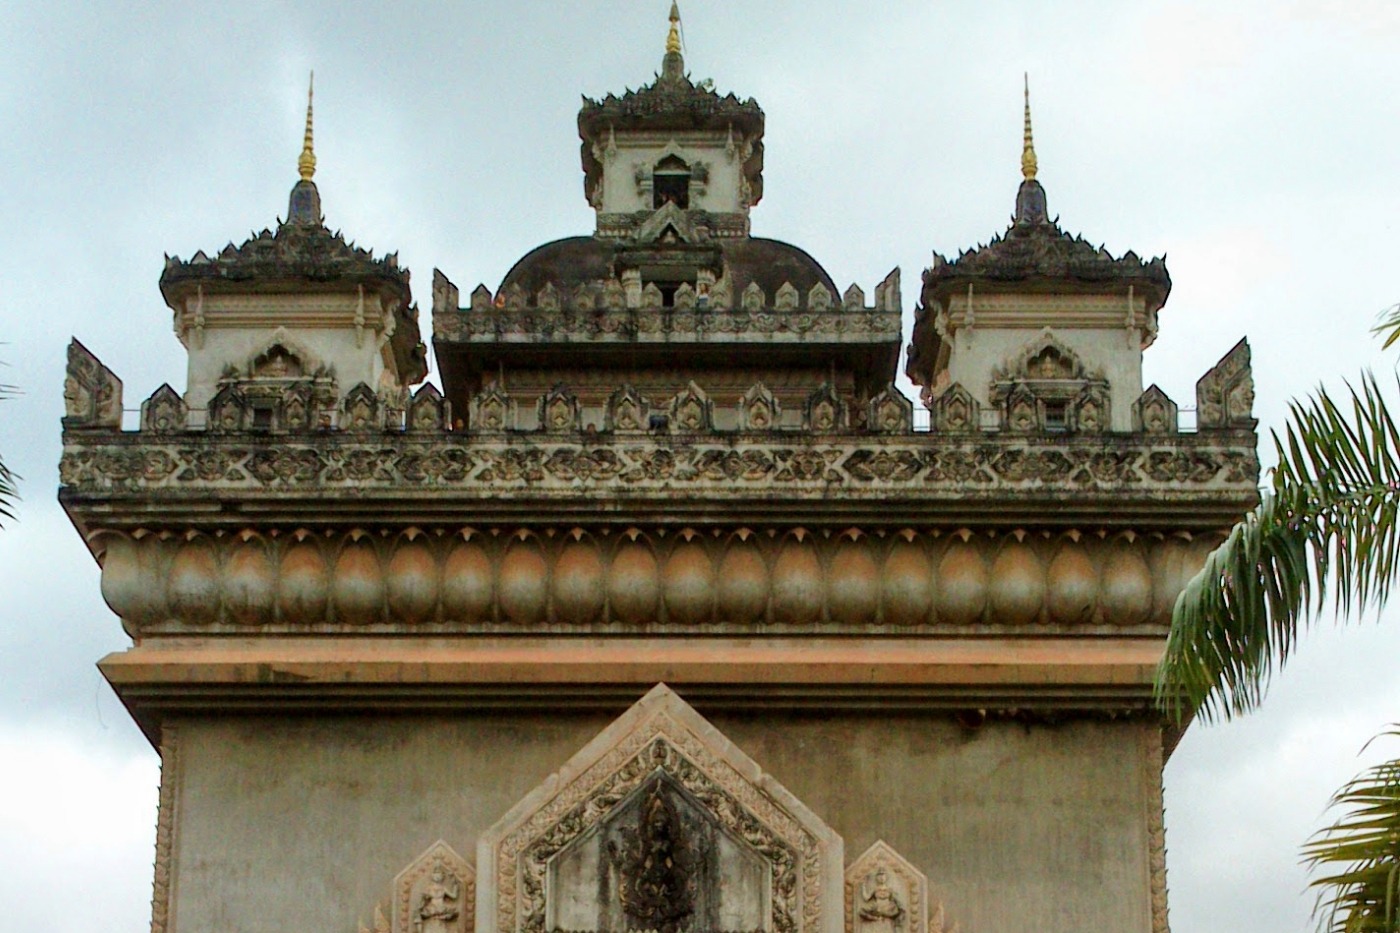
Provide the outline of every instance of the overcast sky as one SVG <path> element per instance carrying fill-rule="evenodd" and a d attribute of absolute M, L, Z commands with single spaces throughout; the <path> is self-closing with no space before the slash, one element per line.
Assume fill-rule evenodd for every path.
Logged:
<path fill-rule="evenodd" d="M 318 181 L 329 225 L 380 252 L 398 250 L 426 306 L 435 265 L 467 292 L 480 280 L 494 288 L 517 257 L 543 241 L 592 230 L 583 195 L 575 123 L 580 94 L 599 95 L 649 81 L 662 56 L 667 0 L 468 0 L 458 3 L 81 3 L 10 0 L 0 21 L 0 314 L 0 378 L 24 393 L 0 405 L 0 452 L 24 477 L 20 522 L 0 532 L 0 893 L 7 928 L 82 933 L 146 929 L 159 762 L 92 665 L 126 640 L 99 596 L 97 569 L 55 503 L 64 346 L 76 334 L 125 381 L 128 409 L 167 381 L 182 389 L 185 359 L 156 286 L 164 253 L 212 252 L 283 215 L 300 145 L 307 71 L 316 69 Z M 1192 405 L 1195 380 L 1244 334 L 1252 340 L 1262 428 L 1280 425 L 1289 398 L 1371 366 L 1388 375 L 1395 366 L 1366 334 L 1378 313 L 1400 299 L 1396 268 L 1400 119 L 1400 5 L 1374 0 L 1172 3 L 883 0 L 684 0 L 687 63 L 694 76 L 758 100 L 768 114 L 765 199 L 754 212 L 754 232 L 806 247 L 838 280 L 871 289 L 895 265 L 904 269 L 906 327 L 931 250 L 955 254 L 1005 227 L 1019 179 L 1022 71 L 1030 71 L 1041 179 L 1064 226 L 1117 253 L 1166 254 L 1175 285 L 1145 372 L 1181 405 Z M 1226 727 L 1193 727 L 1167 770 L 1171 903 L 1175 933 L 1308 930 L 1311 901 L 1297 847 L 1323 823 L 1328 794 L 1385 748 L 1357 757 L 1364 740 L 1400 715 L 1400 623 L 1320 630 L 1278 682 L 1262 713 Z"/>

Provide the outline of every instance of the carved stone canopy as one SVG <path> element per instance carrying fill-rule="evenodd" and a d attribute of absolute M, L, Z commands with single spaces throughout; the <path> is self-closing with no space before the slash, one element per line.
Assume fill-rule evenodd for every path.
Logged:
<path fill-rule="evenodd" d="M 840 933 L 842 929 L 842 839 L 665 685 L 659 685 L 484 833 L 477 849 L 481 883 L 477 928 L 496 933 L 544 933 L 551 930 L 762 931 L 769 933 Z"/>

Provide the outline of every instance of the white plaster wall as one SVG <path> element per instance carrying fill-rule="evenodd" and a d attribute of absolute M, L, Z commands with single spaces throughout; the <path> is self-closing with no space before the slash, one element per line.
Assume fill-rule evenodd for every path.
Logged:
<path fill-rule="evenodd" d="M 1090 372 L 1101 371 L 1110 384 L 1110 428 L 1115 431 L 1132 431 L 1132 405 L 1143 392 L 1142 371 L 1141 331 L 1135 328 L 1076 328 L 1059 326 L 1050 328 L 1056 339 L 1076 353 Z M 956 331 L 948 369 L 950 381 L 961 383 L 986 409 L 990 406 L 990 388 L 994 373 L 1018 357 L 1025 348 L 1041 339 L 1044 328 L 997 328 L 974 326 Z"/>
<path fill-rule="evenodd" d="M 186 722 L 180 725 L 181 786 L 175 839 L 173 933 L 225 930 L 253 933 L 306 929 L 351 931 L 389 896 L 393 877 L 439 837 L 463 854 L 475 852 L 477 837 L 611 721 L 610 715 L 501 714 L 448 717 L 273 719 Z M 929 876 L 931 894 L 966 931 L 1034 930 L 1038 933 L 1146 933 L 1150 928 L 1145 724 L 1078 722 L 1049 727 L 993 722 L 971 729 L 938 717 L 713 716 L 717 727 L 844 837 L 847 853 L 859 853 L 881 837 Z"/>
<path fill-rule="evenodd" d="M 217 383 L 230 366 L 244 374 L 252 359 L 276 342 L 285 342 L 294 353 L 307 356 L 307 376 L 323 365 L 333 370 L 341 396 L 361 382 L 377 389 L 387 368 L 381 346 L 384 337 L 378 328 L 383 317 L 375 302 L 366 302 L 366 325 L 358 337 L 354 323 L 358 297 L 320 298 L 302 307 L 283 300 L 275 306 L 261 308 L 267 323 L 250 323 L 247 302 L 227 303 L 205 302 L 202 334 L 191 328 L 184 335 L 189 354 L 185 399 L 198 423 L 218 387 Z"/>
<path fill-rule="evenodd" d="M 650 194 L 643 196 L 638 189 L 636 173 L 639 166 L 648 172 L 665 156 L 674 153 L 693 167 L 696 161 L 706 162 L 709 172 L 704 195 L 697 194 L 698 186 L 692 185 L 691 207 L 718 213 L 736 213 L 746 209 L 742 202 L 742 162 L 737 156 L 731 160 L 725 150 L 726 138 L 724 134 L 677 136 L 673 150 L 669 138 L 640 140 L 617 138 L 617 157 L 604 158 L 604 168 L 601 211 L 605 213 L 626 213 L 654 209 Z"/>

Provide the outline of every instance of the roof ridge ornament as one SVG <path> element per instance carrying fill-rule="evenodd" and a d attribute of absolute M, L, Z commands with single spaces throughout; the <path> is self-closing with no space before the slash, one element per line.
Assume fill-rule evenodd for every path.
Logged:
<path fill-rule="evenodd" d="M 1032 120 L 1029 96 L 1028 73 L 1024 73 L 1024 120 L 1023 151 L 1021 159 L 1023 178 L 1027 181 L 1034 181 L 1037 175 L 1038 163 L 1033 143 Z"/>
<path fill-rule="evenodd" d="M 309 181 L 314 177 L 316 165 L 316 158 L 314 153 L 313 126 L 314 69 L 310 75 L 303 148 L 298 160 L 298 168 L 301 179 Z"/>
<path fill-rule="evenodd" d="M 680 15 L 677 1 L 672 0 L 669 18 L 670 25 L 665 48 L 666 49 L 660 79 L 664 82 L 681 82 L 684 78 L 685 74 L 680 33 Z"/>

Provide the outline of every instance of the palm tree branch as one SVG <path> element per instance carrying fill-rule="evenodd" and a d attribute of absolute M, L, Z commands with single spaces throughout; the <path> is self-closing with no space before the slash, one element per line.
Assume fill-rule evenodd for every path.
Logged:
<path fill-rule="evenodd" d="M 1350 387 L 1351 404 L 1343 409 L 1322 391 L 1305 404 L 1294 403 L 1283 436 L 1273 434 L 1279 463 L 1258 507 L 1240 522 L 1178 597 L 1164 660 L 1158 674 L 1158 697 L 1179 717 L 1199 710 L 1207 719 L 1244 713 L 1258 706 L 1275 667 L 1290 658 L 1302 628 L 1334 601 L 1345 616 L 1385 601 L 1400 565 L 1400 437 L 1374 379 L 1367 375 L 1358 389 Z"/>

